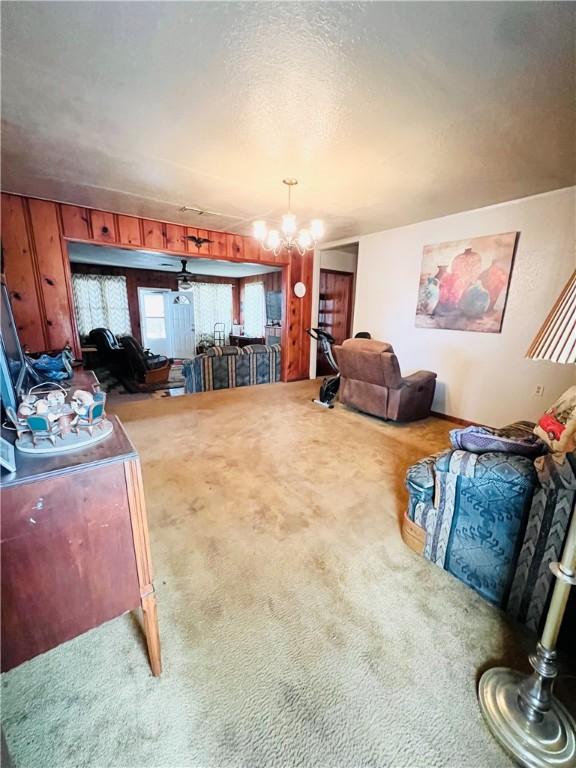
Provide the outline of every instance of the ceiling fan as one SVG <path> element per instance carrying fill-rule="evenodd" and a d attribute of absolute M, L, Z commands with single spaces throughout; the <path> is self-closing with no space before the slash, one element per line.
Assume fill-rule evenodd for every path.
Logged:
<path fill-rule="evenodd" d="M 187 269 L 188 259 L 181 259 L 181 270 L 177 273 L 177 277 L 179 282 L 179 287 L 183 287 L 186 288 L 191 287 L 192 283 L 189 278 L 191 277 L 191 273 Z M 172 266 L 172 264 L 162 263 L 161 266 Z"/>

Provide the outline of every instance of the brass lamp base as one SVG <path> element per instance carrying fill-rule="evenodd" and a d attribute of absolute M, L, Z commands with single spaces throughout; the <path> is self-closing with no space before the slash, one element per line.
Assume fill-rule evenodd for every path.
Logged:
<path fill-rule="evenodd" d="M 491 668 L 481 676 L 478 692 L 480 707 L 488 728 L 499 743 L 519 764 L 528 768 L 576 768 L 576 723 L 565 707 L 552 695 L 549 701 L 549 708 L 540 719 L 532 720 L 522 708 L 522 692 L 531 678 L 506 668 Z"/>

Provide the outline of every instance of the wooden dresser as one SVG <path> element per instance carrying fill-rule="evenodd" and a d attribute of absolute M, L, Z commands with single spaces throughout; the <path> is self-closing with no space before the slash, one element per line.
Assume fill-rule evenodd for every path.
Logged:
<path fill-rule="evenodd" d="M 111 416 L 114 430 L 110 437 L 88 448 L 55 456 L 39 457 L 16 453 L 17 471 L 8 475 L 2 470 L 1 570 L 2 582 L 1 668 L 5 671 L 128 611 L 141 607 L 150 664 L 154 675 L 161 674 L 161 657 L 145 505 L 139 457 L 117 417 Z"/>

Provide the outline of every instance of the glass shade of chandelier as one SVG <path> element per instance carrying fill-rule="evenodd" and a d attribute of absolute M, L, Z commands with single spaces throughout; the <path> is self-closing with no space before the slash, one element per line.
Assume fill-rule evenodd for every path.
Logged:
<path fill-rule="evenodd" d="M 318 241 L 324 236 L 324 225 L 320 219 L 311 219 L 308 228 L 298 228 L 295 214 L 291 210 L 291 188 L 299 183 L 293 178 L 287 178 L 282 181 L 288 188 L 288 212 L 282 216 L 280 229 L 268 229 L 265 220 L 255 221 L 253 225 L 253 236 L 258 240 L 265 251 L 270 251 L 277 255 L 284 249 L 288 250 L 297 249 L 301 255 L 315 248 Z"/>

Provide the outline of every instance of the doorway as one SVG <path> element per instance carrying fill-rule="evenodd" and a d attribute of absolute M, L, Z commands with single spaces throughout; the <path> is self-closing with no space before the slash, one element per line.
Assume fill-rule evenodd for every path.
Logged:
<path fill-rule="evenodd" d="M 196 353 L 196 339 L 194 309 L 194 298 L 192 292 L 176 291 L 139 287 L 138 292 L 140 315 L 140 324 L 143 346 L 154 354 L 164 355 L 173 358 L 192 358 Z"/>
<path fill-rule="evenodd" d="M 320 268 L 319 287 L 318 327 L 332 335 L 335 340 L 335 344 L 340 344 L 351 335 L 352 307 L 354 283 L 354 273 Z M 317 375 L 322 376 L 332 372 L 322 353 L 318 349 L 317 356 Z"/>

